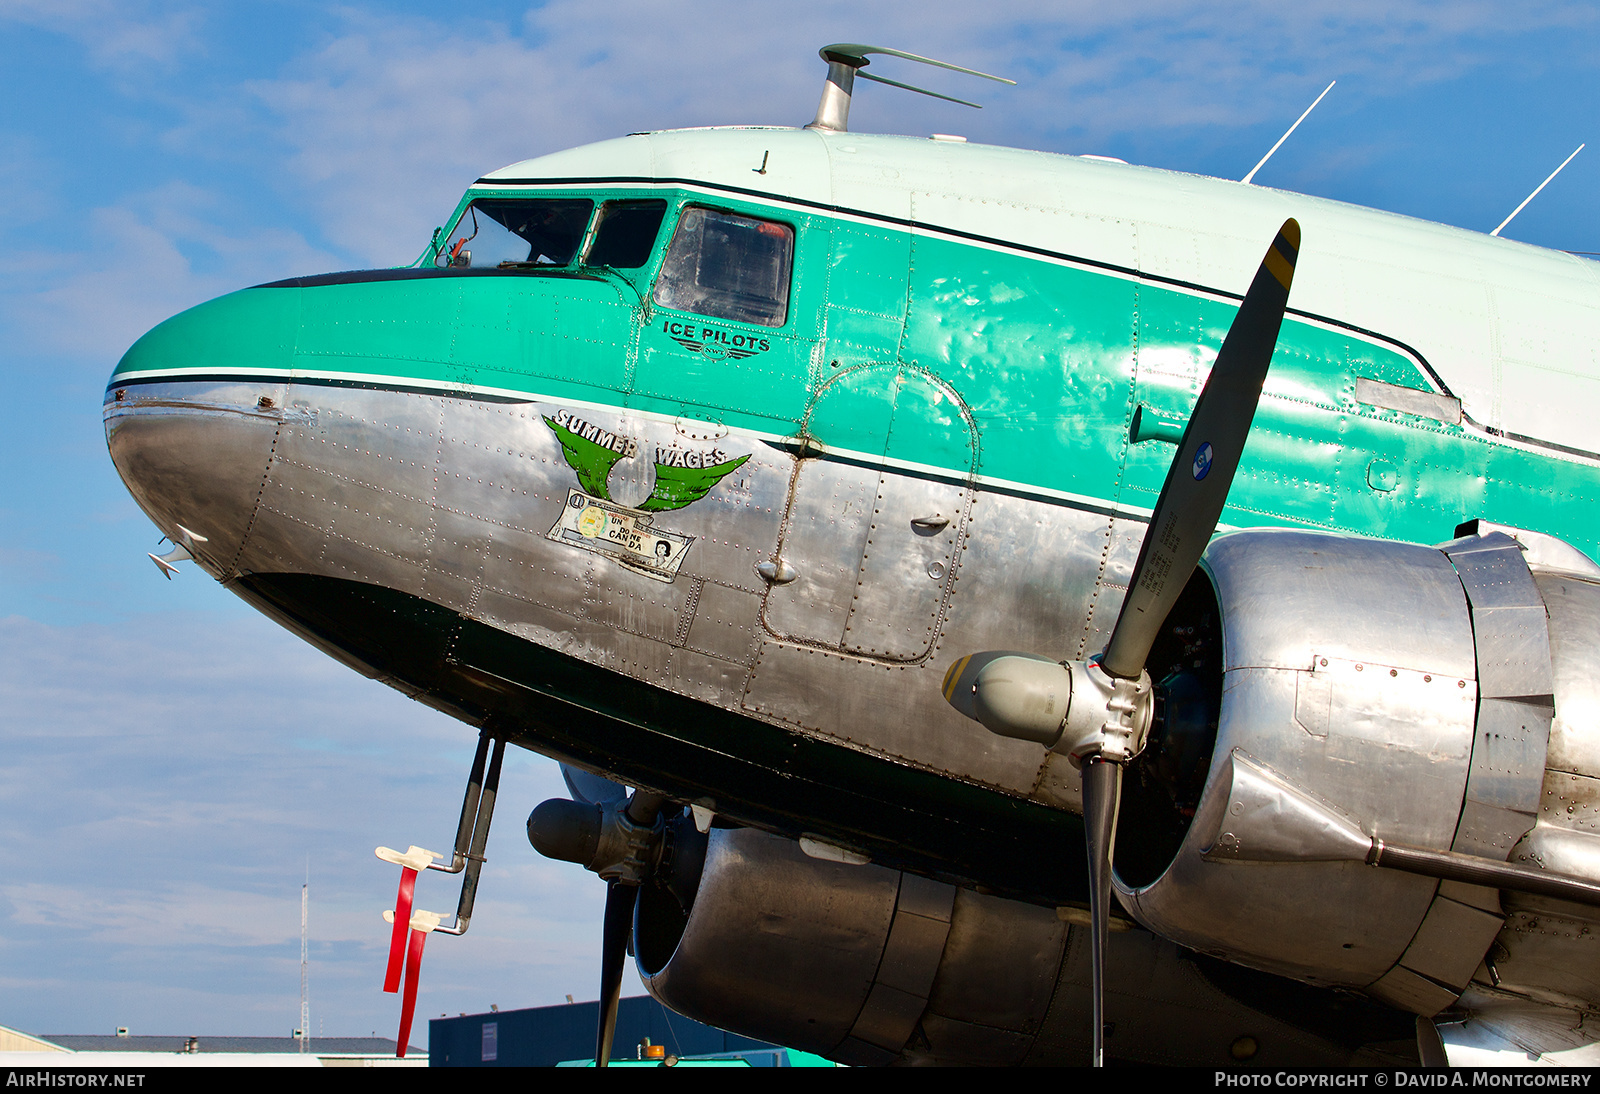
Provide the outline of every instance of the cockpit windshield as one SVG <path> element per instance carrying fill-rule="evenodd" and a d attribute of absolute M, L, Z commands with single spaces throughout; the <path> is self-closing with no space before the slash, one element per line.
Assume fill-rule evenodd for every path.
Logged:
<path fill-rule="evenodd" d="M 479 268 L 555 267 L 570 265 L 583 241 L 595 203 L 586 199 L 481 199 L 468 206 L 435 261 L 436 266 Z"/>

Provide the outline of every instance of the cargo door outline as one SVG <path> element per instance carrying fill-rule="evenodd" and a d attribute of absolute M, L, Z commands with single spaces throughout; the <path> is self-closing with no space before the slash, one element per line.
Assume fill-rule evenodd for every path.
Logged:
<path fill-rule="evenodd" d="M 926 370 L 901 362 L 878 362 L 847 369 L 822 386 L 807 411 L 777 555 L 794 572 L 794 580 L 770 586 L 763 604 L 762 621 L 769 634 L 787 641 L 895 663 L 917 662 L 929 656 L 942 628 L 969 524 L 978 455 L 977 432 L 969 410 L 953 389 Z"/>

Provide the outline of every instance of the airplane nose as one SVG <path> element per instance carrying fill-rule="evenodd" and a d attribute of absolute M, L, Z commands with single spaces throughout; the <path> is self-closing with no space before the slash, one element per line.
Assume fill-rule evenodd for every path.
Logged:
<path fill-rule="evenodd" d="M 106 391 L 103 413 L 109 451 L 120 476 L 139 505 L 171 540 L 186 546 L 199 564 L 219 579 L 227 579 L 248 532 L 271 460 L 275 438 L 290 409 L 286 405 L 300 290 L 291 288 L 256 288 L 218 298 L 166 320 L 139 339 L 116 366 Z"/>

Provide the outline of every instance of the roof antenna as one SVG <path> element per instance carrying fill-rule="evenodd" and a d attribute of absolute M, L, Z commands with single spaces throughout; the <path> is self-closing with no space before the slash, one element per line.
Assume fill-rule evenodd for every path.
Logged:
<path fill-rule="evenodd" d="M 837 43 L 821 48 L 819 56 L 828 63 L 828 70 L 816 117 L 806 128 L 837 132 L 847 132 L 848 116 L 855 76 L 970 107 L 982 109 L 978 104 L 859 71 L 868 65 L 867 54 L 882 54 L 1013 85 L 1015 81 L 933 59 L 883 47 L 859 44 Z"/>
<path fill-rule="evenodd" d="M 1498 237 L 1500 233 L 1533 199 L 1551 181 L 1567 166 L 1586 145 L 1586 142 L 1580 144 L 1576 150 L 1559 166 L 1520 204 L 1505 219 L 1499 226 L 1489 233 L 1492 236 Z"/>
<path fill-rule="evenodd" d="M 1245 184 L 1250 184 L 1257 173 L 1294 131 L 1316 107 L 1335 85 L 1336 81 L 1331 81 L 1327 87 L 1273 146 L 1267 153 L 1241 181 Z"/>

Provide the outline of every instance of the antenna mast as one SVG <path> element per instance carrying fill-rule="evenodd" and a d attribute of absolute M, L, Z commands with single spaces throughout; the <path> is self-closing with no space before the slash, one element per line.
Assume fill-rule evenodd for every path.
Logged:
<path fill-rule="evenodd" d="M 301 964 L 300 987 L 300 1020 L 297 1032 L 299 1040 L 298 1050 L 301 1054 L 308 1052 L 309 1028 L 308 978 L 308 882 L 302 886 L 301 915 Z"/>
<path fill-rule="evenodd" d="M 1332 81 L 1324 90 L 1302 114 L 1259 162 L 1240 182 L 1250 184 L 1257 173 L 1295 130 L 1315 108 L 1335 85 L 1336 81 Z"/>
<path fill-rule="evenodd" d="M 1580 144 L 1576 150 L 1559 166 L 1520 204 L 1512 212 L 1498 227 L 1488 234 L 1498 237 L 1500 233 L 1533 199 L 1546 186 L 1559 174 L 1586 145 L 1586 142 Z"/>

